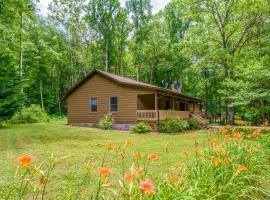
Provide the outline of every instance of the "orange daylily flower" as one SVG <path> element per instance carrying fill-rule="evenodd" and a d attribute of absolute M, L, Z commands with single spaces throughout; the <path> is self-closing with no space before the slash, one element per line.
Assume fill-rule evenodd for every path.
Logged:
<path fill-rule="evenodd" d="M 136 159 L 142 159 L 144 155 L 143 153 L 139 152 L 135 153 L 134 152 L 133 157 Z"/>
<path fill-rule="evenodd" d="M 129 140 L 129 141 L 126 142 L 127 147 L 128 146 L 132 146 L 134 143 L 134 142 Z"/>
<path fill-rule="evenodd" d="M 226 125 L 225 129 L 226 128 L 228 130 L 234 128 L 230 125 Z"/>
<path fill-rule="evenodd" d="M 226 152 L 224 148 L 220 148 L 222 149 L 219 149 L 219 153 L 223 154 L 224 156 L 226 153 Z"/>
<path fill-rule="evenodd" d="M 188 152 L 186 151 L 182 151 L 180 154 L 181 156 L 186 157 L 188 156 Z"/>
<path fill-rule="evenodd" d="M 257 130 L 253 131 L 253 133 L 251 135 L 252 138 L 256 138 L 261 136 L 260 132 L 259 132 Z"/>
<path fill-rule="evenodd" d="M 185 164 L 180 163 L 176 163 L 175 166 L 176 169 L 182 169 L 184 165 Z"/>
<path fill-rule="evenodd" d="M 222 128 L 221 129 L 220 127 L 219 132 L 223 134 L 224 133 L 228 130 L 224 127 Z"/>
<path fill-rule="evenodd" d="M 18 158 L 18 159 L 20 163 L 23 167 L 28 167 L 31 163 L 33 159 L 34 158 L 30 155 L 25 155 Z"/>
<path fill-rule="evenodd" d="M 227 165 L 231 164 L 231 160 L 227 158 L 225 158 L 224 161 Z"/>
<path fill-rule="evenodd" d="M 130 182 L 134 181 L 135 177 L 135 176 L 130 173 L 126 173 L 125 176 L 126 179 Z"/>
<path fill-rule="evenodd" d="M 133 174 L 137 176 L 142 176 L 143 175 L 143 171 L 139 168 L 134 168 L 132 171 Z"/>
<path fill-rule="evenodd" d="M 236 132 L 235 131 L 233 137 L 235 141 L 239 141 L 237 140 L 241 139 L 241 137 L 240 133 Z"/>
<path fill-rule="evenodd" d="M 180 176 L 171 176 L 170 179 L 171 181 L 178 182 L 180 180 Z"/>
<path fill-rule="evenodd" d="M 155 194 L 155 188 L 152 182 L 148 180 L 141 182 L 139 186 L 139 190 L 140 189 L 146 194 L 151 195 Z"/>
<path fill-rule="evenodd" d="M 243 171 L 247 170 L 247 167 L 244 166 L 239 164 L 238 167 L 238 171 Z"/>
<path fill-rule="evenodd" d="M 115 144 L 111 143 L 113 142 L 109 142 L 105 145 L 108 150 L 114 149 L 115 148 Z"/>
<path fill-rule="evenodd" d="M 158 159 L 158 155 L 154 153 L 150 154 L 148 158 L 153 161 L 157 160 Z"/>
<path fill-rule="evenodd" d="M 231 139 L 231 137 L 228 133 L 226 136 L 225 134 L 224 140 L 226 141 L 230 141 Z"/>
<path fill-rule="evenodd" d="M 198 153 L 200 150 L 199 146 L 197 146 L 193 148 L 193 151 L 196 153 Z"/>
<path fill-rule="evenodd" d="M 100 173 L 103 178 L 107 177 L 111 170 L 109 167 L 99 167 L 98 170 L 99 174 Z"/>
<path fill-rule="evenodd" d="M 223 162 L 222 161 L 220 158 L 213 156 L 212 157 L 212 162 L 216 165 L 218 165 Z"/>
<path fill-rule="evenodd" d="M 212 141 L 211 142 L 211 147 L 214 149 L 218 147 L 218 143 L 216 139 Z"/>

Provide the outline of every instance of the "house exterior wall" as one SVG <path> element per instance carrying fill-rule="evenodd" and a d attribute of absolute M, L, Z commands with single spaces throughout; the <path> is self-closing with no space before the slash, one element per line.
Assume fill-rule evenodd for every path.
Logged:
<path fill-rule="evenodd" d="M 196 114 L 198 114 L 202 116 L 203 114 L 201 110 L 200 104 L 196 103 L 189 103 L 189 106 L 188 107 L 190 112 L 192 112 Z"/>
<path fill-rule="evenodd" d="M 108 78 L 98 74 L 95 74 L 79 87 L 75 91 L 69 95 L 67 99 L 68 107 L 68 124 L 87 123 L 97 123 L 102 119 L 104 115 L 110 112 L 110 96 L 118 96 L 118 111 L 111 114 L 116 122 L 114 123 L 125 124 L 131 124 L 136 122 L 137 118 L 137 94 L 153 94 L 153 91 L 146 89 L 139 88 L 131 86 L 123 85 L 111 80 Z M 90 105 L 89 100 L 92 98 L 97 98 L 97 107 L 98 111 L 95 113 L 90 113 Z"/>
<path fill-rule="evenodd" d="M 193 111 L 197 114 L 201 115 L 202 116 L 203 115 L 200 104 L 195 104 L 195 111 Z"/>

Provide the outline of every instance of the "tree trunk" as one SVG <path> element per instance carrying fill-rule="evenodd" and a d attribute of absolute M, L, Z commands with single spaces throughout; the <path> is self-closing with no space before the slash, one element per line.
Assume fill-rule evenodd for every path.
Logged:
<path fill-rule="evenodd" d="M 21 9 L 20 14 L 20 54 L 19 52 L 20 56 L 19 54 L 20 69 L 20 73 L 21 87 L 21 93 L 25 92 L 23 90 L 23 62 L 22 47 L 22 36 L 23 20 L 23 12 Z"/>
<path fill-rule="evenodd" d="M 119 59 L 118 57 L 119 61 L 118 72 L 119 75 L 122 75 L 122 60 L 123 54 L 122 56 L 123 52 L 122 47 L 120 47 L 119 50 Z"/>
<path fill-rule="evenodd" d="M 260 99 L 260 106 L 261 116 L 261 120 L 262 122 L 265 121 L 265 116 L 264 107 L 264 103 L 263 99 Z"/>
<path fill-rule="evenodd" d="M 137 72 L 136 70 L 137 74 L 136 77 L 137 75 L 137 81 L 141 80 L 140 79 L 140 67 L 138 63 L 136 66 Z"/>
<path fill-rule="evenodd" d="M 105 54 L 105 67 L 104 69 L 107 73 L 108 71 L 108 44 L 109 46 L 108 41 L 108 37 L 106 40 Z"/>
<path fill-rule="evenodd" d="M 151 63 L 150 77 L 150 84 L 153 84 L 154 70 L 155 65 L 155 61 L 153 60 Z"/>
<path fill-rule="evenodd" d="M 60 98 L 61 91 L 60 93 L 61 88 L 60 87 L 61 73 L 60 69 L 58 69 L 58 75 L 57 88 L 57 92 L 58 102 L 58 106 L 60 117 L 62 115 L 61 104 L 61 96 Z"/>
<path fill-rule="evenodd" d="M 228 111 L 227 114 L 228 112 L 227 117 L 227 123 L 231 125 L 232 125 L 234 121 L 234 117 L 235 113 L 233 106 L 232 107 L 231 102 L 229 102 L 227 107 Z"/>
<path fill-rule="evenodd" d="M 39 83 L 40 87 L 40 97 L 41 103 L 41 107 L 44 111 L 44 107 L 43 94 L 43 87 L 42 80 L 40 80 L 40 85 Z"/>

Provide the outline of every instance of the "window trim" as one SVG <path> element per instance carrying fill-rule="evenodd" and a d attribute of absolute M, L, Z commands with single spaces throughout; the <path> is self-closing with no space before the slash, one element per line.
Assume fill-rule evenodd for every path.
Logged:
<path fill-rule="evenodd" d="M 97 113 L 98 111 L 98 98 L 96 97 L 91 97 L 90 100 L 90 113 Z M 92 111 L 92 99 L 96 99 L 96 103 L 97 111 Z"/>
<path fill-rule="evenodd" d="M 119 107 L 118 104 L 119 106 L 118 100 L 118 96 L 110 96 L 109 99 L 109 109 L 111 113 L 117 113 L 119 111 Z M 117 99 L 117 104 L 113 104 L 113 105 L 117 105 L 117 111 L 111 111 L 111 99 L 112 97 L 116 97 Z"/>

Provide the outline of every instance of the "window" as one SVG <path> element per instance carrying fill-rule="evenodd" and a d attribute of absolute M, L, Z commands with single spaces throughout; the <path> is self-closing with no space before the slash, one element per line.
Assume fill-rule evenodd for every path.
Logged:
<path fill-rule="evenodd" d="M 118 110 L 118 101 L 117 97 L 110 97 L 110 112 L 117 112 Z"/>
<path fill-rule="evenodd" d="M 180 101 L 180 111 L 186 111 L 186 104 L 185 103 L 181 103 Z"/>
<path fill-rule="evenodd" d="M 91 98 L 90 101 L 90 112 L 97 112 L 97 98 Z"/>

